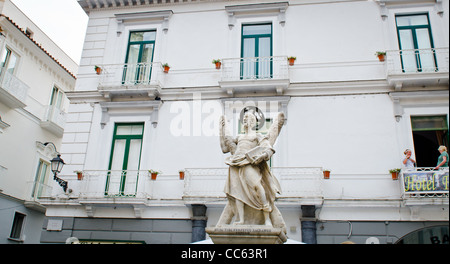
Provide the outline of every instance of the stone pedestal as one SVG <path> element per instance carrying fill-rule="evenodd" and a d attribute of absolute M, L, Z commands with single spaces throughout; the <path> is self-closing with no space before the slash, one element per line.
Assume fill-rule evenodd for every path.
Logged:
<path fill-rule="evenodd" d="M 214 243 L 215 244 L 281 244 L 286 243 L 287 239 L 286 235 L 281 228 L 274 228 L 269 226 L 255 225 L 240 225 L 236 226 L 228 226 L 214 227 L 206 228 L 206 231 Z"/>

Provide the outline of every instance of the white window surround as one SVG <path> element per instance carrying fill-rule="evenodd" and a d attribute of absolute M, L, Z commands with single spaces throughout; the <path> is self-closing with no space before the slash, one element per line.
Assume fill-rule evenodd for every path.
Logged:
<path fill-rule="evenodd" d="M 286 18 L 285 14 L 287 9 L 289 5 L 288 2 L 281 2 L 277 3 L 252 4 L 244 5 L 240 5 L 226 6 L 225 9 L 228 15 L 228 25 L 231 30 L 235 26 L 237 17 L 249 17 L 260 16 L 277 15 L 279 23 L 283 26 L 286 22 Z"/>
<path fill-rule="evenodd" d="M 166 11 L 143 12 L 134 13 L 114 14 L 118 24 L 117 28 L 117 32 L 118 36 L 123 33 L 126 24 L 134 24 L 151 23 L 162 24 L 162 30 L 166 33 L 169 28 L 169 20 L 173 13 L 173 10 L 164 10 Z"/>
<path fill-rule="evenodd" d="M 162 101 L 126 101 L 124 102 L 100 102 L 100 105 L 102 112 L 101 122 L 100 122 L 102 129 L 110 120 L 110 116 L 124 116 L 125 114 L 130 115 L 147 115 L 151 118 L 151 123 L 156 129 L 158 122 L 159 114 L 159 110 L 162 104 Z"/>
<path fill-rule="evenodd" d="M 383 20 L 384 20 L 390 16 L 389 8 L 406 7 L 408 3 L 405 3 L 405 1 L 399 0 L 376 0 L 380 6 L 381 8 L 381 16 Z M 434 10 L 439 16 L 443 16 L 444 10 L 442 4 L 442 0 L 428 1 L 431 3 L 423 3 L 424 1 L 417 0 L 415 1 L 410 1 L 413 6 L 416 6 L 421 4 L 424 5 L 432 5 Z"/>
<path fill-rule="evenodd" d="M 274 97 L 268 96 L 266 97 L 254 97 L 232 98 L 225 98 L 221 99 L 224 114 L 229 121 L 233 123 L 233 126 L 237 128 L 239 116 L 242 109 L 247 106 L 254 106 L 260 108 L 263 112 L 266 118 L 275 118 L 279 112 L 283 112 L 285 116 L 285 123 L 288 119 L 288 105 L 291 98 L 290 96 L 276 96 Z"/>

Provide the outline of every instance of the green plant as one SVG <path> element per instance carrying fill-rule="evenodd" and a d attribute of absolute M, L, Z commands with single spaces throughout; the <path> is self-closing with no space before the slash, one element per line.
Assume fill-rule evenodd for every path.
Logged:
<path fill-rule="evenodd" d="M 150 169 L 149 172 L 151 174 L 158 174 L 156 175 L 163 173 L 160 171 L 158 171 Z"/>
<path fill-rule="evenodd" d="M 374 54 L 377 56 L 384 55 L 386 55 L 386 52 L 382 51 L 378 51 Z"/>
<path fill-rule="evenodd" d="M 294 59 L 292 60 L 296 60 L 296 57 L 292 56 L 291 56 L 287 58 L 289 60 Z"/>
<path fill-rule="evenodd" d="M 169 63 L 166 63 L 161 66 L 163 67 L 171 67 L 167 64 Z"/>
<path fill-rule="evenodd" d="M 402 170 L 399 168 L 395 168 L 388 171 L 391 173 L 398 173 Z"/>
<path fill-rule="evenodd" d="M 221 60 L 219 59 L 215 59 L 211 62 L 214 64 L 221 62 Z"/>

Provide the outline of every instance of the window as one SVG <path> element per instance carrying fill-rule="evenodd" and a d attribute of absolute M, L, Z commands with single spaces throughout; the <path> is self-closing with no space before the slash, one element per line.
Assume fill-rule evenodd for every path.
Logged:
<path fill-rule="evenodd" d="M 50 107 L 51 106 L 57 109 L 62 109 L 63 105 L 63 101 L 64 95 L 63 91 L 61 91 L 58 87 L 54 86 L 52 92 L 50 103 Z"/>
<path fill-rule="evenodd" d="M 419 167 L 435 167 L 440 154 L 437 149 L 441 145 L 449 146 L 449 137 L 447 120 L 447 116 L 412 116 L 411 119 L 412 128 L 414 145 L 417 165 Z"/>
<path fill-rule="evenodd" d="M 42 160 L 40 160 L 36 171 L 35 179 L 33 188 L 31 196 L 34 198 L 39 198 L 43 196 L 43 195 L 46 190 L 45 189 L 49 171 L 49 167 L 50 167 L 49 163 L 46 162 Z"/>
<path fill-rule="evenodd" d="M 134 196 L 136 193 L 137 184 L 139 173 L 141 150 L 143 137 L 144 125 L 143 123 L 135 123 L 131 124 L 116 124 L 115 126 L 110 159 L 109 169 L 105 191 L 105 195 L 124 196 Z"/>
<path fill-rule="evenodd" d="M 243 25 L 242 28 L 241 72 L 241 79 L 255 79 L 272 78 L 272 24 L 256 24 L 254 25 Z"/>
<path fill-rule="evenodd" d="M 17 212 L 15 212 L 13 223 L 11 230 L 10 237 L 12 239 L 18 240 L 22 240 L 22 235 L 23 227 L 25 220 L 25 215 L 21 213 Z"/>
<path fill-rule="evenodd" d="M 151 73 L 153 57 L 156 35 L 156 31 L 144 31 L 140 32 L 131 32 L 130 34 L 125 64 L 123 80 L 122 79 L 123 84 L 132 84 L 149 83 L 151 77 Z"/>
<path fill-rule="evenodd" d="M 18 60 L 18 56 L 12 51 L 8 48 L 6 46 L 1 62 L 2 60 L 1 68 L 2 66 L 2 73 L 4 68 L 8 73 L 13 74 L 16 68 Z"/>
<path fill-rule="evenodd" d="M 436 56 L 434 48 L 429 19 L 427 14 L 421 14 L 419 15 L 397 15 L 396 20 L 399 43 L 401 52 L 402 70 L 404 72 L 430 72 L 437 71 Z"/>

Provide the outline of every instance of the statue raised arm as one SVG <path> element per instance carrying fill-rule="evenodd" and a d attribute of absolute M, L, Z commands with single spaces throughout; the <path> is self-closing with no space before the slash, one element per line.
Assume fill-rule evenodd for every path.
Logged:
<path fill-rule="evenodd" d="M 233 137 L 229 135 L 229 130 L 228 132 L 226 118 L 225 116 L 221 116 L 220 119 L 220 145 L 223 152 L 224 153 L 228 153 L 229 151 L 232 155 L 234 154 L 236 149 L 237 143 L 236 139 L 233 139 Z"/>
<path fill-rule="evenodd" d="M 270 144 L 273 147 L 280 132 L 285 122 L 285 117 L 284 113 L 280 112 L 277 116 L 269 129 L 267 136 Z"/>

